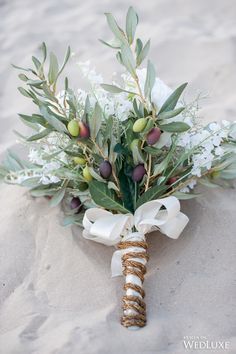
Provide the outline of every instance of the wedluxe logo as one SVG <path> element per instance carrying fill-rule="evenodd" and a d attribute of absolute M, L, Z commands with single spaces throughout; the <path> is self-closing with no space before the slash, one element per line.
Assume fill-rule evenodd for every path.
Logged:
<path fill-rule="evenodd" d="M 203 336 L 185 336 L 183 340 L 183 345 L 186 351 L 187 350 L 207 350 L 211 351 L 212 350 L 226 350 L 230 349 L 230 342 L 226 341 L 218 341 L 210 340 L 207 338 Z"/>

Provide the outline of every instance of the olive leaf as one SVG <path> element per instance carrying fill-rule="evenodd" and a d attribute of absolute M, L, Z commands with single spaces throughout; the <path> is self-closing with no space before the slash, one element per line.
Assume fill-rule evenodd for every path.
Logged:
<path fill-rule="evenodd" d="M 42 115 L 49 124 L 57 131 L 58 131 L 62 133 L 68 133 L 67 129 L 63 123 L 57 118 L 53 115 L 49 113 L 47 108 L 45 106 L 41 106 L 40 109 Z"/>
<path fill-rule="evenodd" d="M 55 193 L 49 203 L 51 207 L 57 206 L 62 200 L 64 198 L 66 189 L 64 188 L 61 189 Z"/>
<path fill-rule="evenodd" d="M 109 92 L 114 94 L 118 94 L 124 92 L 131 94 L 135 94 L 134 92 L 128 91 L 119 87 L 115 85 L 105 84 L 101 84 L 101 87 L 105 90 Z"/>
<path fill-rule="evenodd" d="M 134 10 L 133 7 L 129 7 L 126 18 L 126 32 L 129 44 L 131 45 L 133 42 L 137 25 L 138 23 L 138 16 Z"/>
<path fill-rule="evenodd" d="M 33 123 L 38 124 L 42 126 L 47 127 L 48 123 L 47 122 L 44 118 L 44 117 L 40 115 L 34 114 L 31 116 L 22 114 L 18 114 L 22 120 L 29 123 Z"/>
<path fill-rule="evenodd" d="M 174 196 L 180 200 L 187 200 L 199 197 L 200 196 L 202 195 L 200 194 L 185 193 L 177 191 L 176 192 L 172 194 Z"/>
<path fill-rule="evenodd" d="M 120 203 L 117 199 L 114 191 L 113 190 L 108 188 L 107 184 L 97 181 L 93 181 L 89 182 L 89 190 L 92 198 L 95 203 L 100 206 L 106 208 L 104 209 L 116 211 L 123 213 L 129 213 L 130 211 L 120 204 Z"/>
<path fill-rule="evenodd" d="M 158 119 L 161 120 L 172 118 L 180 114 L 185 108 L 186 107 L 180 107 L 178 108 L 173 110 L 167 111 L 165 113 L 165 111 L 159 114 L 158 115 Z"/>
<path fill-rule="evenodd" d="M 179 133 L 184 132 L 190 129 L 190 126 L 187 124 L 183 122 L 172 122 L 168 124 L 165 124 L 159 125 L 160 129 L 167 132 L 177 132 Z"/>
<path fill-rule="evenodd" d="M 98 133 L 101 127 L 103 117 L 103 113 L 101 108 L 97 101 L 96 103 L 95 106 L 93 113 L 89 118 L 89 124 L 91 136 L 91 138 L 95 140 Z"/>
<path fill-rule="evenodd" d="M 121 46 L 121 41 L 116 38 L 112 40 L 108 42 L 109 41 L 105 41 L 101 39 L 99 39 L 100 42 L 109 47 L 115 49 L 119 49 Z"/>
<path fill-rule="evenodd" d="M 184 83 L 175 90 L 164 103 L 159 111 L 159 114 L 163 112 L 165 112 L 169 111 L 174 110 L 175 107 L 182 93 L 187 85 L 187 83 Z"/>
<path fill-rule="evenodd" d="M 18 76 L 20 79 L 21 80 L 25 82 L 29 80 L 27 76 L 24 74 L 20 73 Z"/>
<path fill-rule="evenodd" d="M 61 67 L 58 72 L 57 76 L 56 80 L 57 79 L 64 69 L 70 57 L 71 52 L 70 47 L 71 46 L 68 46 L 65 56 L 63 63 Z"/>
<path fill-rule="evenodd" d="M 19 92 L 24 96 L 30 98 L 32 98 L 32 96 L 29 91 L 26 90 L 22 87 L 18 87 Z"/>
<path fill-rule="evenodd" d="M 122 44 L 121 49 L 121 57 L 123 64 L 129 72 L 134 78 L 136 78 L 135 65 L 135 61 L 131 50 L 129 46 L 125 44 Z"/>
<path fill-rule="evenodd" d="M 142 65 L 141 64 L 147 56 L 150 49 L 150 40 L 148 40 L 144 47 L 141 47 L 141 43 L 137 40 L 136 45 L 137 48 L 136 53 L 137 56 L 136 61 L 136 65 L 138 66 Z"/>
<path fill-rule="evenodd" d="M 41 139 L 45 137 L 54 130 L 50 128 L 46 128 L 48 129 L 45 129 L 39 133 L 31 136 L 29 138 L 25 139 L 30 142 L 31 141 L 35 141 Z"/>
<path fill-rule="evenodd" d="M 146 79 L 144 89 L 144 93 L 146 98 L 150 97 L 152 89 L 155 83 L 156 76 L 155 69 L 153 65 L 150 61 L 148 61 L 147 70 Z"/>
<path fill-rule="evenodd" d="M 149 189 L 144 193 L 141 196 L 137 201 L 137 203 L 136 208 L 147 202 L 155 199 L 161 196 L 167 190 L 169 186 L 155 186 Z"/>
<path fill-rule="evenodd" d="M 143 44 L 140 38 L 137 38 L 136 40 L 135 51 L 137 58 L 140 53 L 143 47 Z"/>
<path fill-rule="evenodd" d="M 57 58 L 53 52 L 51 52 L 50 55 L 50 61 L 49 66 L 48 79 L 50 84 L 53 84 L 56 80 L 58 75 L 59 69 L 58 61 Z"/>
<path fill-rule="evenodd" d="M 126 41 L 125 35 L 121 28 L 118 25 L 116 21 L 111 13 L 105 13 L 105 14 L 107 21 L 108 24 L 111 30 L 117 39 L 121 41 L 123 43 L 127 42 Z"/>

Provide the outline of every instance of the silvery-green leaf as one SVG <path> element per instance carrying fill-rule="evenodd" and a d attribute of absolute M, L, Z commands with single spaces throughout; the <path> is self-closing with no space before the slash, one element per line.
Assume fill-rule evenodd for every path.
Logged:
<path fill-rule="evenodd" d="M 26 160 L 22 160 L 16 153 L 9 149 L 7 151 L 8 156 L 9 156 L 17 162 L 19 166 L 23 169 L 27 168 L 31 169 L 35 167 L 35 165 L 30 162 Z"/>
<path fill-rule="evenodd" d="M 57 118 L 54 115 L 50 114 L 45 106 L 41 106 L 40 109 L 41 113 L 47 122 L 54 128 L 58 131 L 63 133 L 67 133 L 68 132 L 67 129 L 63 123 Z"/>
<path fill-rule="evenodd" d="M 40 178 L 38 177 L 30 177 L 32 178 L 28 178 L 21 182 L 21 186 L 27 187 L 29 188 L 33 188 L 38 186 L 40 182 Z"/>
<path fill-rule="evenodd" d="M 53 131 L 52 129 L 48 128 L 46 129 L 45 129 L 39 133 L 32 136 L 28 138 L 27 137 L 27 141 L 35 141 L 41 139 L 45 137 Z"/>
<path fill-rule="evenodd" d="M 42 50 L 43 55 L 43 59 L 42 64 L 44 64 L 45 60 L 46 62 L 47 54 L 47 50 L 45 42 L 44 41 L 41 45 L 40 49 Z"/>
<path fill-rule="evenodd" d="M 163 124 L 159 126 L 160 129 L 167 132 L 180 132 L 178 133 L 184 132 L 190 129 L 190 126 L 187 124 L 183 122 L 172 122 L 168 124 Z"/>
<path fill-rule="evenodd" d="M 57 58 L 53 52 L 51 52 L 50 55 L 50 61 L 49 66 L 48 79 L 50 84 L 52 84 L 56 81 L 59 70 L 58 62 Z"/>
<path fill-rule="evenodd" d="M 109 180 L 108 184 L 107 184 L 109 189 L 112 189 L 116 191 L 117 192 L 119 192 L 119 190 L 117 186 L 116 186 L 114 182 L 110 181 Z"/>
<path fill-rule="evenodd" d="M 37 70 L 39 70 L 39 69 L 41 66 L 41 62 L 34 56 L 32 56 L 32 60 Z"/>
<path fill-rule="evenodd" d="M 19 92 L 24 96 L 27 97 L 32 98 L 32 95 L 29 93 L 30 92 L 21 87 L 18 87 Z"/>
<path fill-rule="evenodd" d="M 207 187 L 211 188 L 215 188 L 219 187 L 218 185 L 212 182 L 207 178 L 200 178 L 198 181 L 199 183 Z"/>
<path fill-rule="evenodd" d="M 21 118 L 22 119 L 27 122 L 31 123 L 35 123 L 43 126 L 46 127 L 47 123 L 45 119 L 40 115 L 32 114 L 34 115 L 30 116 L 22 114 L 18 114 Z"/>
<path fill-rule="evenodd" d="M 45 80 L 27 80 L 27 85 L 32 86 L 38 88 L 40 88 L 43 83 L 45 83 Z"/>
<path fill-rule="evenodd" d="M 148 62 L 147 68 L 146 81 L 145 79 L 144 93 L 146 98 L 150 97 L 151 92 L 155 82 L 156 78 L 156 76 L 155 69 L 153 65 L 149 60 Z"/>
<path fill-rule="evenodd" d="M 124 64 L 122 60 L 121 53 L 119 50 L 116 55 L 116 57 L 118 61 L 121 65 L 125 65 Z"/>
<path fill-rule="evenodd" d="M 18 171 L 22 169 L 22 165 L 12 156 L 11 155 L 8 150 L 8 152 L 5 157 L 4 162 L 4 166 L 10 171 Z"/>
<path fill-rule="evenodd" d="M 0 164 L 0 180 L 2 180 L 7 176 L 8 172 L 8 170 L 2 166 Z"/>
<path fill-rule="evenodd" d="M 101 127 L 103 116 L 102 110 L 99 104 L 96 102 L 94 111 L 91 117 L 89 117 L 89 124 L 90 128 L 91 138 L 95 140 L 98 133 Z"/>
<path fill-rule="evenodd" d="M 101 39 L 99 39 L 100 42 L 111 48 L 115 49 L 119 49 L 121 47 L 121 43 L 120 40 L 119 40 L 116 38 L 114 39 L 113 40 L 108 42 Z"/>
<path fill-rule="evenodd" d="M 61 74 L 65 67 L 70 57 L 71 52 L 70 47 L 71 46 L 68 46 L 65 56 L 63 63 L 59 71 L 58 70 L 57 79 L 60 74 Z"/>
<path fill-rule="evenodd" d="M 92 167 L 89 167 L 89 171 L 93 178 L 96 180 L 100 182 L 106 183 L 106 181 L 97 173 L 96 173 Z"/>
<path fill-rule="evenodd" d="M 227 168 L 227 169 L 220 171 L 220 173 L 219 177 L 223 179 L 236 179 L 236 167 L 235 163 L 234 166 L 232 163 L 232 165 Z"/>
<path fill-rule="evenodd" d="M 117 39 L 118 38 L 122 43 L 126 42 L 126 39 L 124 33 L 120 27 L 118 25 L 116 21 L 111 13 L 105 13 L 105 15 L 107 19 L 108 24 L 111 30 Z"/>
<path fill-rule="evenodd" d="M 201 196 L 201 194 L 197 194 L 185 193 L 178 191 L 172 194 L 172 195 L 176 197 L 177 199 L 182 200 L 186 200 L 196 198 L 200 196 Z"/>
<path fill-rule="evenodd" d="M 105 84 L 101 84 L 101 87 L 105 90 L 111 93 L 118 94 L 124 92 L 132 94 L 136 94 L 134 92 L 128 91 L 119 87 L 115 85 Z"/>
<path fill-rule="evenodd" d="M 144 149 L 144 151 L 153 156 L 159 156 L 163 154 L 163 151 L 160 149 L 156 148 L 152 146 L 145 146 Z"/>
<path fill-rule="evenodd" d="M 161 120 L 172 118 L 180 114 L 185 108 L 186 107 L 182 107 L 169 111 L 160 113 L 159 115 L 158 113 L 158 119 Z"/>
<path fill-rule="evenodd" d="M 118 87 L 118 86 L 107 84 L 101 84 L 101 87 L 105 90 L 109 92 L 117 94 L 118 93 L 124 92 L 124 90 L 123 89 Z"/>
<path fill-rule="evenodd" d="M 140 66 L 141 64 L 147 56 L 150 48 L 150 40 L 147 41 L 147 42 L 141 50 L 140 49 L 141 47 L 139 43 L 139 49 L 137 49 L 137 57 L 136 62 L 137 66 Z"/>
<path fill-rule="evenodd" d="M 138 165 L 140 163 L 145 163 L 145 159 L 144 155 L 141 150 L 139 146 L 135 145 L 132 149 L 133 160 L 135 165 Z"/>
<path fill-rule="evenodd" d="M 61 189 L 53 195 L 53 196 L 49 203 L 51 207 L 57 206 L 62 200 L 64 198 L 66 189 L 64 188 Z"/>
<path fill-rule="evenodd" d="M 138 22 L 138 16 L 134 10 L 133 7 L 129 7 L 126 18 L 126 32 L 129 44 L 132 44 L 134 39 L 136 29 Z"/>
<path fill-rule="evenodd" d="M 160 174 L 168 167 L 169 161 L 169 156 L 167 155 L 166 157 L 161 163 L 157 164 L 154 166 L 153 175 L 156 176 Z"/>
<path fill-rule="evenodd" d="M 187 83 L 184 83 L 175 90 L 164 103 L 159 111 L 159 114 L 163 112 L 174 110 L 175 107 L 182 93 L 187 85 Z"/>
<path fill-rule="evenodd" d="M 110 210 L 117 211 L 123 213 L 129 213 L 129 210 L 128 210 L 120 204 L 120 203 L 117 199 L 115 194 L 113 190 L 108 188 L 107 184 L 92 180 L 89 184 L 89 188 L 91 196 L 94 202 L 98 205 L 105 208 L 105 209 Z"/>
<path fill-rule="evenodd" d="M 18 76 L 22 81 L 26 82 L 28 79 L 28 77 L 24 74 L 20 73 Z"/>
<path fill-rule="evenodd" d="M 143 46 L 143 43 L 142 42 L 138 37 L 136 41 L 135 52 L 137 57 L 138 57 L 142 50 Z"/>
<path fill-rule="evenodd" d="M 82 227 L 83 225 L 83 221 L 84 213 L 79 212 L 81 213 L 77 214 L 71 215 L 65 217 L 62 223 L 63 226 L 68 226 L 74 224 L 75 224 Z"/>
<path fill-rule="evenodd" d="M 20 70 L 27 72 L 30 72 L 34 74 L 35 75 L 37 75 L 37 73 L 33 70 L 30 68 L 25 68 L 12 64 L 11 63 L 12 67 L 13 67 Z"/>
<path fill-rule="evenodd" d="M 135 63 L 133 55 L 131 50 L 129 46 L 125 44 L 124 43 L 121 47 L 121 58 L 124 65 L 130 74 L 135 78 L 136 78 L 135 65 Z"/>

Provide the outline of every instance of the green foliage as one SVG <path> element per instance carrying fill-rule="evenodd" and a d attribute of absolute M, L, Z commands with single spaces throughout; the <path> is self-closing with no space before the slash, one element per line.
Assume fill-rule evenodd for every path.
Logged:
<path fill-rule="evenodd" d="M 122 213 L 129 213 L 129 210 L 124 207 L 117 198 L 113 190 L 109 189 L 106 184 L 103 183 L 98 181 L 91 181 L 89 184 L 89 190 L 92 198 L 95 203 L 100 206 L 103 207 L 108 210 L 116 211 Z"/>
<path fill-rule="evenodd" d="M 158 113 L 161 114 L 162 112 L 166 112 L 174 110 L 175 107 L 182 93 L 186 87 L 187 85 L 187 83 L 184 83 L 175 90 L 164 103 Z"/>
<path fill-rule="evenodd" d="M 179 133 L 184 132 L 190 129 L 190 126 L 187 124 L 183 122 L 171 122 L 173 123 L 163 124 L 162 124 L 159 126 L 161 130 L 168 132 L 174 132 Z"/>

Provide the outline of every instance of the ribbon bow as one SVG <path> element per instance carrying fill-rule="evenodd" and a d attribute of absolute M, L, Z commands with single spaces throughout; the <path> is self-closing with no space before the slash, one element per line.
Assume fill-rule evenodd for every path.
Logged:
<path fill-rule="evenodd" d="M 91 208 L 86 211 L 83 220 L 83 224 L 84 228 L 83 233 L 83 237 L 90 240 L 110 246 L 115 246 L 121 241 L 121 237 L 123 237 L 127 240 L 134 237 L 132 232 L 132 228 L 135 227 L 137 231 L 136 236 L 140 239 L 144 238 L 144 235 L 157 229 L 170 238 L 177 239 L 189 221 L 188 217 L 180 211 L 180 204 L 178 199 L 172 195 L 168 197 L 147 202 L 142 205 L 136 210 L 134 214 L 112 214 L 111 212 L 98 208 Z M 113 254 L 112 263 L 112 274 L 113 276 L 122 274 L 121 261 L 122 251 L 117 251 Z"/>

